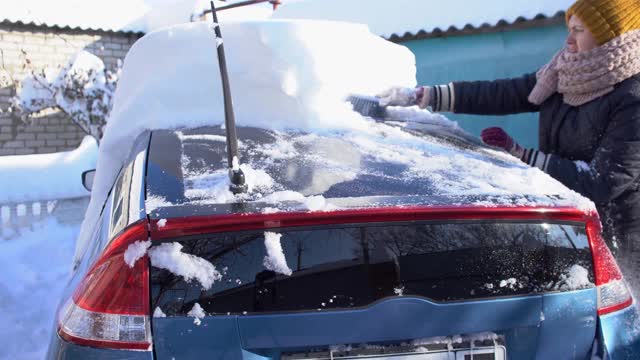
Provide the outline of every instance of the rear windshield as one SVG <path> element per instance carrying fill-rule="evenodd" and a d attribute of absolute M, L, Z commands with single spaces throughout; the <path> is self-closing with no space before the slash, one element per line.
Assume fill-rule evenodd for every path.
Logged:
<path fill-rule="evenodd" d="M 384 298 L 399 296 L 414 296 L 441 302 L 533 294 L 558 291 L 569 291 L 593 287 L 593 271 L 592 260 L 584 225 L 535 223 L 414 223 L 403 224 L 374 224 L 313 228 L 300 228 L 269 232 L 259 231 L 224 233 L 195 238 L 170 240 L 182 244 L 182 252 L 204 259 L 213 264 L 222 276 L 207 290 L 196 280 L 189 281 L 165 269 L 151 266 L 152 306 L 158 306 L 167 316 L 186 315 L 197 302 L 209 314 L 240 314 L 270 312 L 342 309 L 366 306 Z"/>

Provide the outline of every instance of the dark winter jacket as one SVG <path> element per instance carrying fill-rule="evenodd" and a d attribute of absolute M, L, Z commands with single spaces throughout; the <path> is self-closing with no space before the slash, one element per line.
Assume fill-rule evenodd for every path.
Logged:
<path fill-rule="evenodd" d="M 612 92 L 586 104 L 576 107 L 565 104 L 561 94 L 556 93 L 539 106 L 530 103 L 527 99 L 536 82 L 535 73 L 520 78 L 492 81 L 468 82 L 458 82 L 446 87 L 455 95 L 450 101 L 443 92 L 444 87 L 439 88 L 440 98 L 448 101 L 456 113 L 498 115 L 540 111 L 539 152 L 532 151 L 528 162 L 539 167 L 568 187 L 590 199 L 596 204 L 602 221 L 606 238 L 623 247 L 631 245 L 623 243 L 632 235 L 640 242 L 640 74 L 619 83 Z"/>

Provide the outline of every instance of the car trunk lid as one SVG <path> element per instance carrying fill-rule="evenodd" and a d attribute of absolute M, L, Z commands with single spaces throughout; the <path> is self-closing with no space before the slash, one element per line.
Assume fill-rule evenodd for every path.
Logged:
<path fill-rule="evenodd" d="M 167 318 L 153 317 L 154 346 L 158 358 L 190 356 L 237 359 L 321 358 L 324 351 L 339 359 L 338 345 L 344 345 L 356 356 L 365 356 L 359 349 L 423 350 L 444 343 L 459 344 L 459 351 L 480 346 L 466 340 L 491 333 L 494 348 L 503 347 L 512 358 L 581 357 L 588 352 L 596 330 L 596 294 L 593 282 L 593 265 L 583 217 L 577 213 L 535 211 L 498 218 L 474 210 L 447 217 L 444 210 L 405 209 L 396 213 L 370 211 L 366 217 L 359 217 L 363 212 L 305 215 L 279 214 L 244 216 L 241 228 L 231 220 L 169 219 L 161 227 L 152 227 L 153 248 L 178 243 L 181 253 L 202 259 L 214 265 L 220 276 L 208 290 L 197 280 L 188 281 L 165 268 L 155 268 L 152 255 L 151 284 L 152 306 L 167 314 Z M 197 304 L 203 311 L 199 317 L 193 316 Z M 560 340 L 559 334 L 572 334 L 568 339 Z"/>

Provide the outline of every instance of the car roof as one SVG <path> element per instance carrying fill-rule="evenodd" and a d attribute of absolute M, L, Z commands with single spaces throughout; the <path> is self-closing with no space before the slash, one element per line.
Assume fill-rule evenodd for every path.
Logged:
<path fill-rule="evenodd" d="M 298 130 L 273 130 L 241 126 L 237 128 L 240 156 L 250 189 L 249 194 L 234 198 L 228 191 L 225 129 L 219 126 L 191 129 L 154 131 L 151 137 L 146 178 L 147 212 L 157 218 L 180 216 L 187 214 L 220 214 L 256 212 L 346 209 L 365 207 L 402 206 L 530 206 L 577 207 L 576 194 L 557 186 L 547 192 L 532 188 L 528 191 L 492 188 L 473 168 L 453 171 L 450 164 L 442 163 L 443 159 L 452 159 L 453 164 L 468 161 L 472 164 L 480 164 L 490 171 L 526 183 L 526 166 L 510 156 L 487 147 L 458 128 L 427 124 L 379 124 L 372 122 L 372 126 L 381 126 L 381 132 L 389 132 L 378 137 L 338 131 L 307 132 Z"/>

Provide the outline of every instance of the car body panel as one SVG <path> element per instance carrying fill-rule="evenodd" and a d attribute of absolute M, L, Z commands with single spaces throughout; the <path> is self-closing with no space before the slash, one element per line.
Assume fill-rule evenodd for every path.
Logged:
<path fill-rule="evenodd" d="M 623 360 L 640 359 L 640 310 L 636 301 L 633 306 L 629 307 L 620 311 L 610 314 L 604 315 L 599 317 L 600 324 L 598 337 L 603 344 L 604 349 L 609 359 L 614 360 L 625 359 Z"/>
<path fill-rule="evenodd" d="M 498 333 L 517 345 L 509 355 L 519 359 L 533 358 L 531 354 L 535 354 L 540 328 L 541 295 L 491 301 L 465 302 L 453 304 L 437 304 L 422 298 L 400 297 L 382 301 L 372 306 L 357 310 L 239 316 L 210 316 L 204 318 L 199 326 L 194 324 L 193 318 L 183 317 L 153 318 L 154 335 L 164 340 L 156 340 L 156 353 L 159 359 L 197 354 L 206 358 L 218 358 L 222 354 L 226 354 L 225 359 L 278 358 L 283 351 L 308 350 L 317 347 L 345 344 L 402 342 L 440 336 L 452 336 L 460 334 L 470 334 L 501 329 Z"/>
<path fill-rule="evenodd" d="M 560 293 L 550 293 L 543 295 L 543 309 L 541 315 L 541 334 L 537 351 L 538 359 L 571 359 L 575 358 L 582 359 L 590 350 L 596 333 L 597 317 L 597 292 L 596 288 Z"/>

